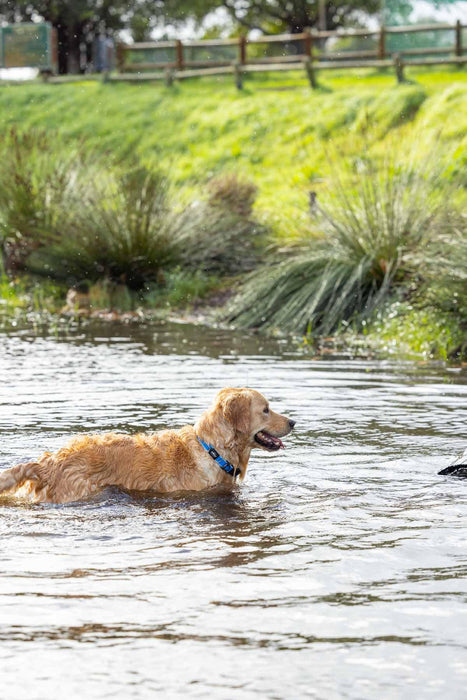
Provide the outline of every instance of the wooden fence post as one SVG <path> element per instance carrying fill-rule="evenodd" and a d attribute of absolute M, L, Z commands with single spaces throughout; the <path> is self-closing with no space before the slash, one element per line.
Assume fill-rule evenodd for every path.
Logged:
<path fill-rule="evenodd" d="M 404 72 L 404 63 L 399 53 L 395 53 L 393 57 L 395 70 L 398 84 L 405 83 Z"/>
<path fill-rule="evenodd" d="M 384 59 L 386 55 L 386 30 L 384 25 L 382 25 L 380 29 L 379 39 L 379 43 L 378 56 L 380 59 Z"/>
<path fill-rule="evenodd" d="M 119 73 L 123 73 L 124 69 L 125 59 L 125 47 L 122 43 L 118 43 L 116 48 L 117 68 Z"/>
<path fill-rule="evenodd" d="M 241 64 L 237 61 L 233 63 L 233 67 L 235 79 L 235 83 L 238 90 L 242 90 L 243 88 L 243 73 L 241 65 Z"/>
<path fill-rule="evenodd" d="M 311 87 L 314 89 L 318 88 L 318 84 L 312 62 L 312 59 L 309 57 L 304 60 L 304 67 Z"/>
<path fill-rule="evenodd" d="M 457 20 L 455 28 L 455 55 L 458 56 L 462 56 L 462 26 L 460 20 Z"/>
<path fill-rule="evenodd" d="M 176 62 L 177 70 L 183 70 L 184 66 L 183 47 L 182 41 L 177 39 L 176 44 Z"/>
<path fill-rule="evenodd" d="M 312 57 L 313 49 L 313 41 L 312 36 L 309 30 L 308 29 L 303 33 L 305 34 L 304 41 L 304 53 L 307 57 L 311 58 Z"/>
<path fill-rule="evenodd" d="M 239 63 L 243 65 L 245 64 L 247 60 L 246 51 L 246 37 L 244 36 L 240 36 L 239 39 L 239 55 L 238 59 Z"/>

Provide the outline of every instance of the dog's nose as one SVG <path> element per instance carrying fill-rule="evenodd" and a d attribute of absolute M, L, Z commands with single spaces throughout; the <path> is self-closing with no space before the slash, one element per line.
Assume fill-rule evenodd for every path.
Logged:
<path fill-rule="evenodd" d="M 289 423 L 290 429 L 293 429 L 296 423 L 297 422 L 291 419 L 289 419 Z"/>

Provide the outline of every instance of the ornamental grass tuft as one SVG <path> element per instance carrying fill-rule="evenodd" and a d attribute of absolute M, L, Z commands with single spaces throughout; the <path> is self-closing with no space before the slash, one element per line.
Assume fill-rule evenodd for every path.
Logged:
<path fill-rule="evenodd" d="M 412 284 L 425 273 L 417 257 L 427 244 L 440 236 L 441 232 L 450 235 L 446 204 L 449 200 L 442 167 L 423 167 L 397 166 L 392 158 L 381 165 L 367 158 L 361 161 L 353 178 L 344 179 L 334 174 L 330 193 L 318 209 L 315 224 L 294 249 L 250 277 L 229 313 L 228 320 L 244 327 L 255 327 L 302 334 L 327 335 L 351 324 L 358 330 L 391 293 L 395 287 Z"/>
<path fill-rule="evenodd" d="M 178 251 L 175 232 L 177 219 L 172 212 L 168 195 L 169 184 L 166 177 L 159 172 L 150 171 L 138 164 L 127 171 L 121 172 L 116 169 L 105 171 L 100 169 L 85 197 L 76 208 L 72 217 L 64 217 L 67 227 L 58 241 L 43 247 L 31 255 L 27 262 L 28 270 L 73 282 L 85 279 L 92 281 L 106 279 L 126 285 L 131 290 L 139 291 L 162 275 L 164 268 L 178 262 Z"/>

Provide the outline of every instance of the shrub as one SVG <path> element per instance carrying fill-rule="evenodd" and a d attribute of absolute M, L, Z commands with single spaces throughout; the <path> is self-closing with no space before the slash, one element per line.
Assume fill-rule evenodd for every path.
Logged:
<path fill-rule="evenodd" d="M 442 227 L 436 236 L 429 240 L 423 250 L 417 252 L 413 261 L 417 268 L 423 270 L 424 283 L 421 290 L 422 299 L 424 303 L 444 312 L 456 314 L 467 332 L 467 214 L 454 208 L 449 213 L 447 220 L 448 224 Z"/>
<path fill-rule="evenodd" d="M 228 320 L 247 327 L 279 328 L 283 331 L 318 334 L 328 334 L 352 322 L 358 328 L 387 297 L 395 284 L 402 284 L 418 274 L 412 255 L 444 228 L 446 220 L 446 191 L 441 168 L 420 170 L 396 167 L 391 160 L 379 169 L 368 159 L 362 167 L 357 185 L 353 188 L 335 176 L 332 188 L 334 195 L 319 210 L 323 237 L 305 240 L 290 257 L 265 268 L 250 278 L 228 316 Z"/>
<path fill-rule="evenodd" d="M 23 134 L 11 129 L 0 140 L 0 155 L 2 162 L 0 173 L 0 241 L 5 271 L 24 269 L 27 256 L 34 250 L 47 243 L 60 240 L 64 231 L 71 227 L 71 221 L 85 196 L 90 176 L 92 155 L 79 144 L 69 148 L 62 142 L 39 131 L 33 131 Z"/>
<path fill-rule="evenodd" d="M 258 192 L 256 185 L 250 182 L 240 180 L 235 174 L 227 174 L 222 176 L 215 178 L 208 184 L 208 203 L 213 207 L 218 207 L 235 215 L 246 218 L 251 217 L 254 203 Z"/>
<path fill-rule="evenodd" d="M 129 288 L 139 290 L 158 277 L 162 268 L 177 261 L 176 220 L 169 203 L 167 178 L 162 173 L 149 171 L 136 162 L 122 170 L 87 148 L 83 143 L 71 147 L 62 140 L 35 130 L 25 134 L 11 130 L 0 141 L 1 168 L 0 173 L 0 235 L 5 271 L 24 269 L 72 284 L 83 279 L 94 281 L 105 278 L 126 284 Z"/>
<path fill-rule="evenodd" d="M 106 279 L 139 292 L 154 284 L 164 284 L 163 270 L 179 264 L 190 273 L 200 270 L 209 275 L 233 274 L 253 268 L 257 258 L 256 240 L 263 229 L 253 218 L 252 209 L 257 190 L 255 186 L 232 175 L 211 180 L 206 200 L 177 212 L 169 195 L 169 182 L 163 173 L 143 167 L 137 160 L 122 168 L 87 150 L 84 144 L 71 148 L 62 141 L 38 132 L 23 134 L 12 131 L 0 143 L 5 165 L 0 174 L 0 233 L 6 271 L 22 269 L 72 284 L 85 280 L 92 282 Z"/>
<path fill-rule="evenodd" d="M 123 284 L 138 292 L 159 278 L 164 268 L 176 262 L 178 258 L 178 248 L 176 238 L 177 219 L 171 211 L 168 196 L 168 182 L 165 176 L 138 165 L 128 172 L 99 172 L 91 190 L 71 220 L 66 232 L 57 243 L 37 251 L 28 261 L 28 267 L 36 272 L 72 282 L 82 279 L 93 281 L 104 278 Z"/>
<path fill-rule="evenodd" d="M 259 254 L 259 246 L 264 240 L 266 229 L 251 214 L 257 191 L 255 184 L 242 181 L 232 174 L 213 179 L 208 186 L 208 197 L 206 201 L 194 203 L 185 210 L 179 229 L 179 240 L 183 264 L 187 269 L 204 271 L 209 274 L 222 275 L 235 274 L 253 269 L 257 263 Z"/>

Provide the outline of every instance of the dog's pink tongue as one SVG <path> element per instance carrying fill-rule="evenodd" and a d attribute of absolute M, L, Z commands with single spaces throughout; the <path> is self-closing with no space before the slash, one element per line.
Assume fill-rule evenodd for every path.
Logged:
<path fill-rule="evenodd" d="M 285 449 L 285 447 L 283 443 L 279 438 L 275 438 L 275 439 L 279 445 L 279 449 Z"/>

